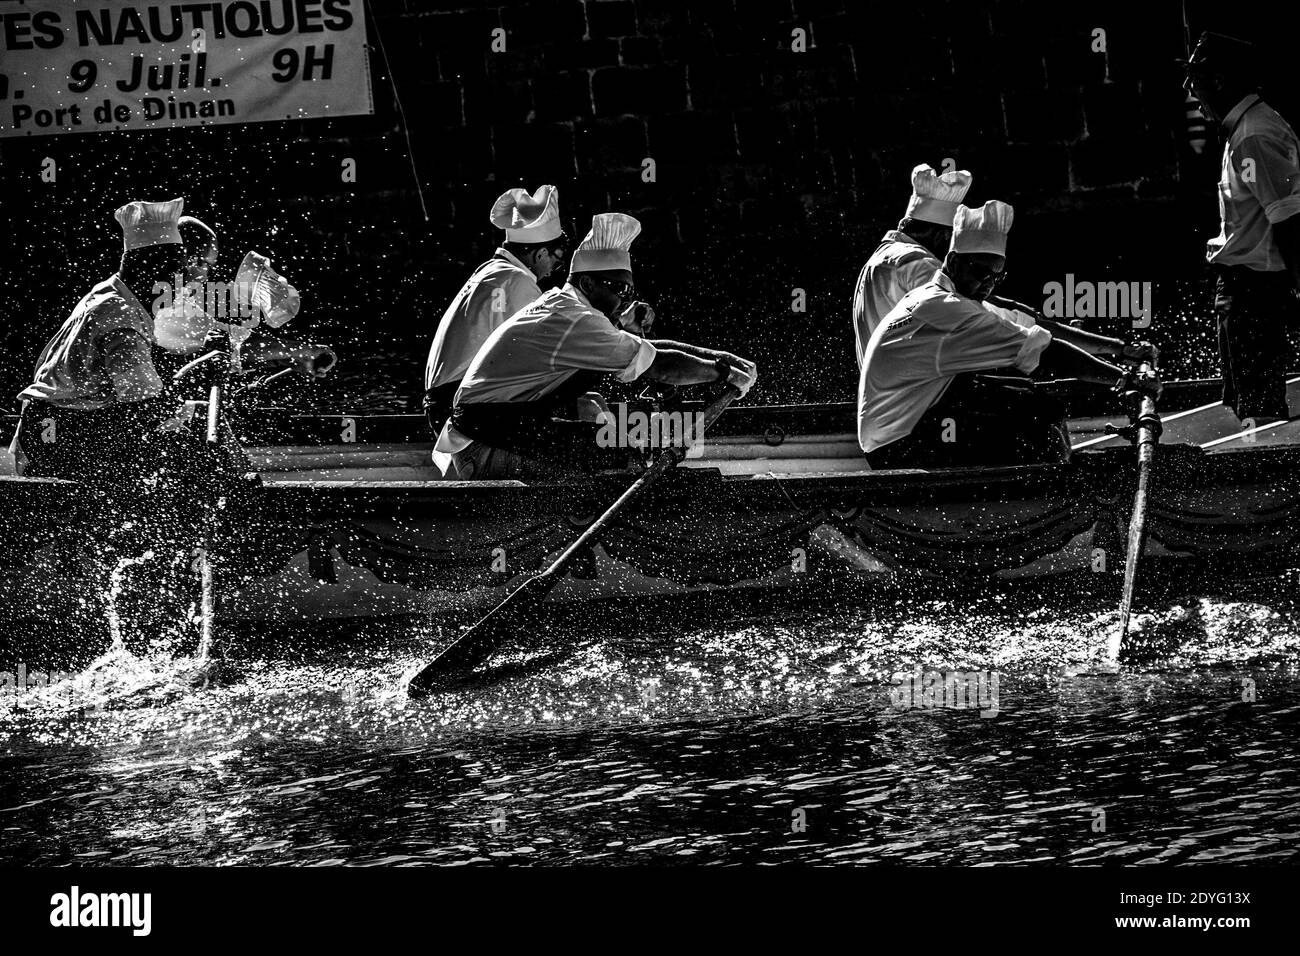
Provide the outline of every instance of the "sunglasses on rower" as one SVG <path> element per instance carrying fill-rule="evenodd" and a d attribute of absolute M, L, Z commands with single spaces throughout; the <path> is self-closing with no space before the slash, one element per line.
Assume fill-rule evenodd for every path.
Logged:
<path fill-rule="evenodd" d="M 982 283 L 988 282 L 995 286 L 1000 285 L 1007 277 L 1008 271 L 1005 267 L 999 271 L 995 271 L 986 265 L 971 260 L 962 260 L 962 267 L 974 282 Z"/>
<path fill-rule="evenodd" d="M 613 281 L 595 277 L 595 281 L 606 287 L 609 291 L 624 301 L 635 297 L 636 291 L 632 284 L 620 281 Z"/>

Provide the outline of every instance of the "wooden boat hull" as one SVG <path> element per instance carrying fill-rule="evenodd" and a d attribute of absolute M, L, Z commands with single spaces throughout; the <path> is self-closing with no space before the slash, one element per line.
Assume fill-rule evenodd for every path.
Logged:
<path fill-rule="evenodd" d="M 1075 571 L 1115 573 L 1124 565 L 1120 529 L 1127 526 L 1134 476 L 1132 448 L 1084 436 L 1070 464 L 912 472 L 870 472 L 845 425 L 849 406 L 821 406 L 810 409 L 740 409 L 711 433 L 704 457 L 686 462 L 630 517 L 617 523 L 553 595 L 553 601 L 584 601 L 613 596 L 791 584 L 822 576 L 887 574 L 1014 578 Z M 275 621 L 420 614 L 479 607 L 499 599 L 511 582 L 566 546 L 625 486 L 632 476 L 612 473 L 575 485 L 443 481 L 432 466 L 418 421 L 394 417 L 377 421 L 318 419 L 296 425 L 298 442 L 251 448 L 266 483 L 257 505 L 237 533 L 240 581 L 230 574 L 220 613 L 230 619 Z M 1231 416 L 1211 407 L 1174 420 L 1169 430 L 1183 443 L 1161 446 L 1147 551 L 1155 555 L 1213 561 L 1221 571 L 1295 563 L 1300 531 L 1300 421 L 1253 436 L 1233 436 Z M 0 476 L 0 504 L 10 531 L 0 543 L 0 596 L 13 613 L 59 618 L 84 605 L 104 573 L 88 557 L 99 549 L 92 499 L 70 483 Z M 1103 418 L 1075 422 L 1081 436 L 1099 433 Z"/>
<path fill-rule="evenodd" d="M 935 472 L 725 476 L 705 468 L 678 473 L 637 515 L 616 524 L 596 550 L 552 596 L 556 601 L 790 583 L 825 574 L 900 574 L 1012 578 L 1084 570 L 1113 573 L 1123 562 L 1121 534 L 1130 508 L 1131 450 L 1121 448 L 1080 454 L 1068 465 Z M 581 487 L 527 486 L 514 482 L 456 482 L 272 480 L 242 534 L 259 545 L 252 578 L 221 601 L 222 614 L 237 620 L 284 620 L 421 614 L 475 606 L 497 599 L 519 574 L 535 569 L 578 535 L 627 480 L 611 475 Z M 1216 562 L 1221 570 L 1295 562 L 1300 544 L 1300 448 L 1265 446 L 1213 456 L 1164 448 L 1147 552 Z M 9 478 L 0 483 L 0 499 L 31 516 L 0 550 L 5 604 L 58 618 L 62 603 L 83 601 L 88 585 L 54 555 L 71 547 L 71 520 L 86 496 L 65 483 Z"/>

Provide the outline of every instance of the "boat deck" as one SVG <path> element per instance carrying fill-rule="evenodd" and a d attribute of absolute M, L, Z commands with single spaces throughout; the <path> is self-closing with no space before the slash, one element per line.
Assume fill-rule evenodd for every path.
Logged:
<path fill-rule="evenodd" d="M 681 467 L 713 470 L 727 477 L 797 475 L 802 477 L 862 475 L 873 472 L 858 447 L 852 403 L 813 406 L 778 406 L 741 409 L 722 419 L 706 440 L 702 457 L 685 460 Z M 431 483 L 449 485 L 432 461 L 433 443 L 420 433 L 425 423 L 417 416 L 387 416 L 382 425 L 371 422 L 375 437 L 415 439 L 365 442 L 317 441 L 310 444 L 253 445 L 249 452 L 268 483 L 288 485 L 315 484 L 381 484 L 391 487 L 417 487 Z M 1268 446 L 1300 446 L 1300 418 L 1248 428 L 1218 401 L 1194 403 L 1206 390 L 1184 389 L 1174 397 L 1183 399 L 1163 415 L 1162 444 L 1195 446 L 1212 455 Z M 1076 453 L 1122 447 L 1125 441 L 1105 429 L 1129 424 L 1126 415 L 1093 415 L 1070 418 L 1070 428 Z M 1300 375 L 1288 381 L 1288 396 L 1293 410 L 1300 410 Z M 345 427 L 337 434 L 353 436 L 358 429 Z M 313 435 L 324 439 L 324 429 L 317 427 Z"/>

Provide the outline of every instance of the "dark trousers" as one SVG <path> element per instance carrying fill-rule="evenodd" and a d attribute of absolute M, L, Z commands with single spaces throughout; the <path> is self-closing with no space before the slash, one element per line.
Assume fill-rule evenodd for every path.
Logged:
<path fill-rule="evenodd" d="M 472 470 L 464 463 L 474 459 L 474 478 L 521 478 L 591 473 L 602 470 L 626 468 L 628 461 L 628 450 L 624 448 L 602 448 L 596 440 L 601 427 L 593 423 L 555 418 L 551 402 L 543 401 L 522 403 L 471 403 L 457 406 L 451 416 L 456 428 L 476 442 L 475 455 L 457 459 L 458 471 Z"/>
<path fill-rule="evenodd" d="M 1286 395 L 1285 374 L 1288 349 L 1286 322 L 1296 309 L 1290 272 L 1262 272 L 1239 266 L 1217 268 L 1215 307 L 1223 383 L 1223 401 L 1240 419 L 1270 417 L 1289 418 Z"/>
<path fill-rule="evenodd" d="M 980 373 L 967 373 L 956 376 L 938 402 L 929 409 L 910 434 L 866 455 L 872 469 L 1009 465 L 1065 461 L 1068 457 L 1070 443 L 1062 403 L 1038 393 L 1031 382 L 1011 376 Z"/>
<path fill-rule="evenodd" d="M 25 403 L 20 421 L 20 445 L 28 460 L 26 476 L 61 478 L 83 482 L 99 487 L 108 485 L 119 486 L 144 480 L 155 472 L 158 464 L 154 448 L 147 443 L 146 434 L 158 421 L 156 403 L 148 402 L 119 404 L 96 410 L 76 410 L 64 409 L 39 400 Z"/>

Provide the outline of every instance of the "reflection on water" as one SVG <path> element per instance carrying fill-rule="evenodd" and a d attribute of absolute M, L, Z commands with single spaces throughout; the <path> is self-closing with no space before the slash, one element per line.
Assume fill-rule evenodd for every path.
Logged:
<path fill-rule="evenodd" d="M 549 610 L 517 647 L 498 681 L 412 703 L 392 691 L 395 681 L 442 633 L 430 625 L 314 628 L 311 632 L 235 634 L 228 654 L 240 671 L 225 685 L 187 691 L 165 681 L 166 665 L 153 660 L 153 680 L 100 685 L 94 701 L 68 684 L 0 697 L 0 857 L 17 863 L 237 863 L 702 862 L 1133 863 L 1295 859 L 1300 825 L 1298 618 L 1288 585 L 1255 585 L 1193 598 L 1167 590 L 1141 619 L 1139 661 L 1116 675 L 1082 673 L 1104 642 L 1113 588 L 1070 581 L 969 594 L 936 586 L 758 594 Z M 981 708 L 945 706 L 942 675 L 955 673 L 984 681 Z M 893 679 L 905 672 L 918 689 L 904 698 Z"/>

